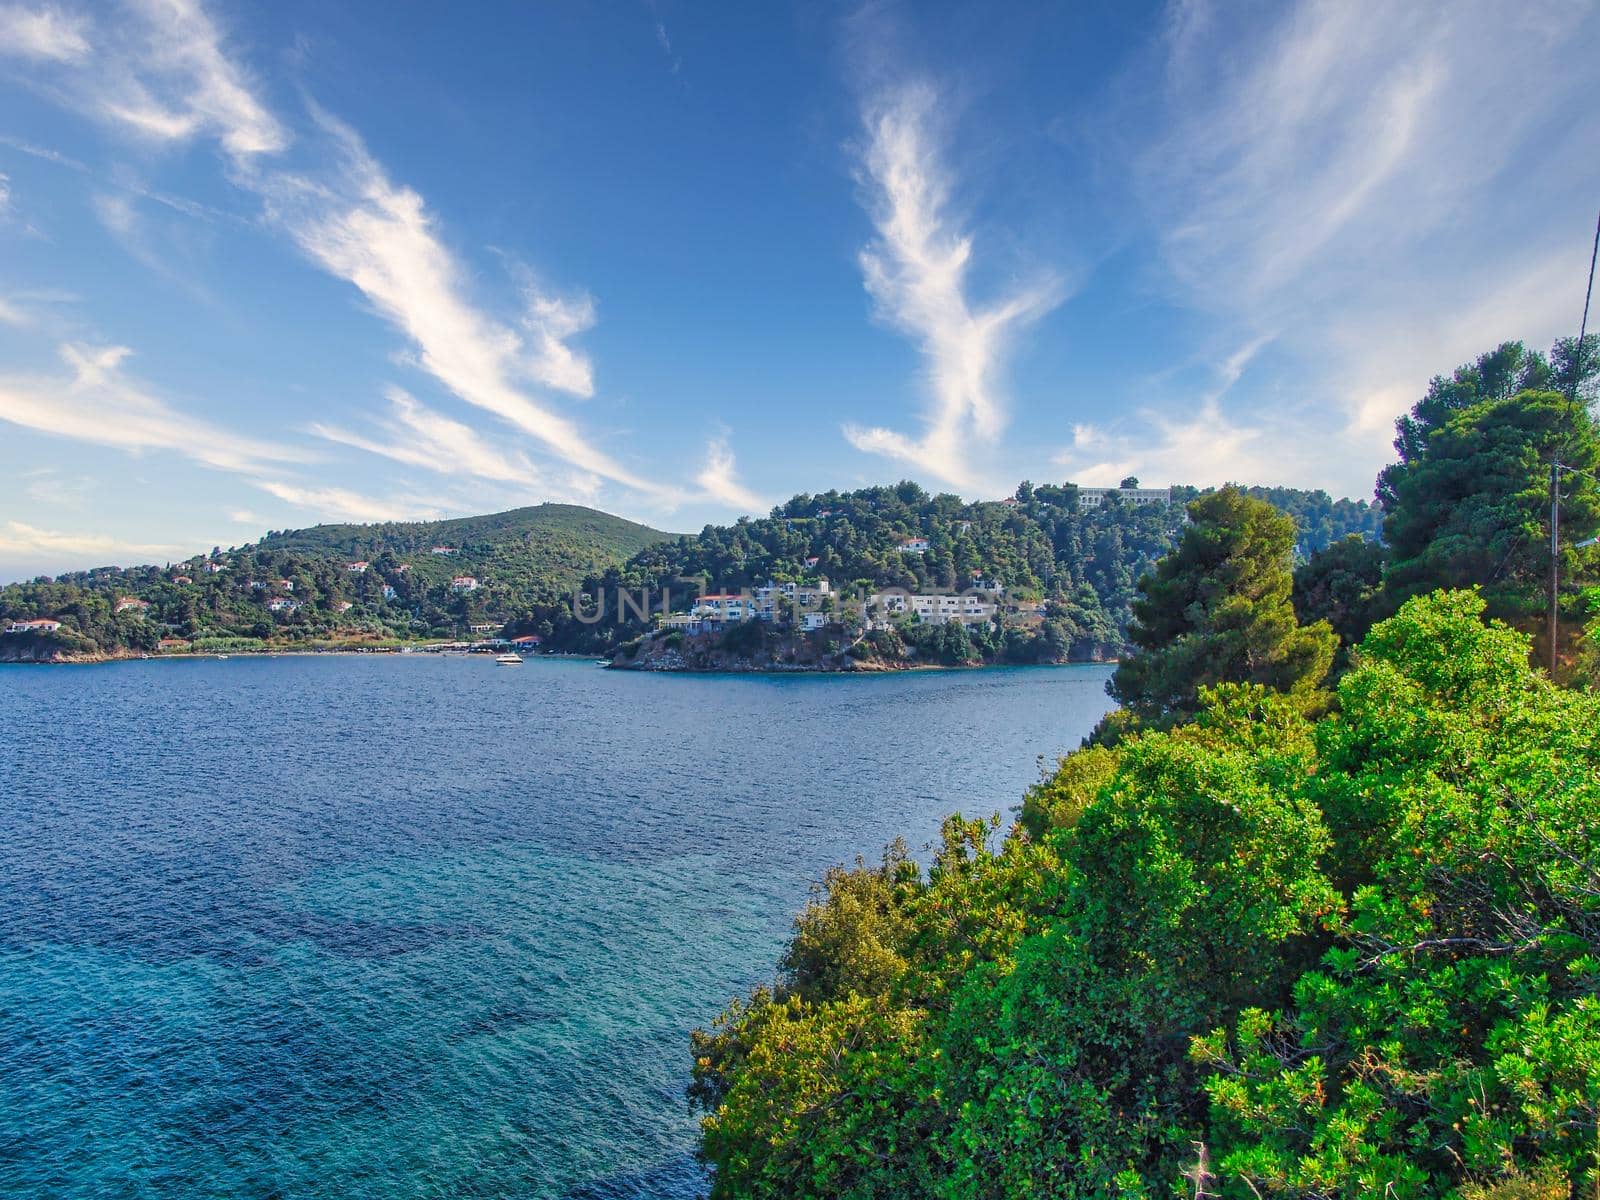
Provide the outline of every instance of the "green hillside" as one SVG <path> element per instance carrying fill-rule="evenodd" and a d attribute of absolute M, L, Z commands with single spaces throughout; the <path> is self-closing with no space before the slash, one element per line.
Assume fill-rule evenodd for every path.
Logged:
<path fill-rule="evenodd" d="M 154 650 L 165 640 L 197 649 L 247 649 L 289 645 L 343 645 L 504 632 L 540 635 L 551 648 L 608 653 L 648 629 L 646 622 L 617 614 L 617 592 L 647 590 L 657 610 L 666 589 L 680 611 L 689 599 L 688 577 L 727 591 L 826 575 L 842 597 L 883 588 L 958 592 L 980 579 L 1001 584 L 1009 597 L 1037 606 L 967 640 L 946 630 L 939 645 L 919 645 L 937 630 L 913 627 L 895 633 L 925 659 L 1024 662 L 1107 657 L 1121 652 L 1136 582 L 1174 542 L 1196 489 L 1174 486 L 1168 503 L 1139 506 L 1114 493 L 1099 505 L 1084 504 L 1075 485 L 1022 485 L 1007 500 L 971 503 L 903 482 L 894 486 L 796 496 L 764 517 L 676 537 L 590 508 L 551 504 L 443 521 L 320 526 L 269 533 L 254 545 L 212 551 L 165 567 L 103 568 L 0 588 L 0 618 L 60 620 L 55 633 L 0 635 L 0 657 L 28 658 Z M 1346 533 L 1375 537 L 1380 513 L 1369 505 L 1293 489 L 1251 489 L 1302 522 L 1297 551 L 1302 558 Z M 573 614 L 574 593 L 606 598 L 606 614 L 597 621 Z M 913 534 L 930 539 L 926 553 L 904 554 L 899 543 Z M 887 630 L 883 658 L 900 655 Z"/>
<path fill-rule="evenodd" d="M 443 521 L 323 526 L 270 533 L 254 545 L 222 549 L 161 567 L 101 568 L 0 587 L 0 617 L 8 621 L 43 618 L 61 622 L 61 629 L 47 634 L 0 634 L 0 659 L 38 659 L 164 649 L 258 649 L 274 646 L 354 645 L 468 635 L 474 625 L 501 625 L 507 614 L 569 596 L 582 580 L 671 535 L 598 511 L 571 505 L 546 504 L 501 513 Z"/>
<path fill-rule="evenodd" d="M 549 503 L 492 514 L 433 521 L 319 525 L 304 529 L 269 533 L 258 544 L 261 549 L 310 555 L 329 554 L 362 559 L 386 551 L 398 554 L 425 552 L 435 545 L 483 549 L 511 544 L 530 547 L 573 548 L 609 560 L 624 560 L 671 535 L 613 515 L 581 506 Z"/>
<path fill-rule="evenodd" d="M 576 618 L 567 604 L 535 606 L 511 625 L 514 632 L 536 633 L 560 648 L 610 654 L 649 629 L 648 624 L 617 604 L 618 593 L 647 594 L 656 608 L 669 592 L 673 611 L 687 608 L 695 579 L 710 591 L 740 592 L 773 581 L 830 580 L 848 636 L 850 601 L 890 588 L 916 593 L 963 591 L 977 580 L 1002 586 L 1013 610 L 991 628 L 971 630 L 970 637 L 916 622 L 874 638 L 872 657 L 892 662 L 912 657 L 925 662 L 1026 662 L 1097 659 L 1122 653 L 1137 582 L 1174 543 L 1186 521 L 1185 504 L 1202 492 L 1192 487 L 1173 486 L 1168 502 L 1138 505 L 1119 492 L 1086 500 L 1075 484 L 1022 484 L 1005 500 L 969 503 L 954 495 L 929 493 L 914 482 L 794 497 L 765 517 L 708 527 L 695 535 L 654 544 L 630 560 L 590 579 L 584 591 L 607 600 L 606 610 Z M 1296 555 L 1301 560 L 1345 535 L 1376 538 L 1382 513 L 1365 502 L 1331 499 L 1325 492 L 1283 488 L 1245 489 L 1297 519 Z M 926 550 L 907 554 L 901 544 L 910 537 L 927 538 Z M 817 640 L 849 643 L 836 631 L 817 634 Z"/>

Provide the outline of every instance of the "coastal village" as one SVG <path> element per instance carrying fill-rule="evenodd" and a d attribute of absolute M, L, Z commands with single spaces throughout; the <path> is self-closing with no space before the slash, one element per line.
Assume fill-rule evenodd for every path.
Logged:
<path fill-rule="evenodd" d="M 159 570 L 133 594 L 116 591 L 108 597 L 115 618 L 150 621 L 153 635 L 142 640 L 146 649 L 162 655 L 313 641 L 321 648 L 413 649 L 443 651 L 532 652 L 550 648 L 549 630 L 519 615 L 503 585 L 479 577 L 489 565 L 478 546 L 423 542 L 402 559 L 373 543 L 366 557 L 335 560 L 313 574 L 281 562 L 279 574 L 232 580 L 280 560 L 256 558 L 250 548 L 199 555 Z M 920 586 L 869 586 L 859 577 L 844 587 L 820 570 L 819 548 L 784 565 L 790 573 L 737 589 L 711 590 L 684 600 L 658 592 L 633 611 L 647 641 L 683 636 L 705 646 L 737 626 L 752 622 L 775 633 L 832 645 L 855 645 L 876 631 L 960 625 L 966 632 L 1038 632 L 1050 611 L 1037 586 L 1011 590 L 994 564 L 972 567 L 970 550 L 953 587 L 948 560 L 938 571 L 882 569 L 879 578 L 923 581 Z M 971 508 L 940 525 L 907 528 L 885 545 L 888 558 L 922 559 L 951 553 L 951 538 L 971 546 L 970 537 L 983 508 L 1016 509 L 1021 502 L 1014 496 Z M 1076 507 L 1085 512 L 1102 509 L 1114 497 L 1125 510 L 1172 504 L 1171 488 L 1141 488 L 1132 480 L 1117 488 L 1076 488 Z M 226 631 L 209 632 L 207 590 L 221 586 L 232 597 L 236 612 L 259 606 L 253 646 Z M 0 629 L 9 638 L 33 642 L 73 636 L 72 618 L 36 610 L 8 618 Z M 587 606 L 615 607 L 621 622 L 623 596 L 578 595 L 571 615 L 588 625 Z M 791 532 L 807 521 L 829 521 L 835 514 L 825 506 L 805 516 L 781 517 L 782 528 Z M 409 623 L 421 633 L 424 605 L 431 612 L 423 637 L 380 633 Z M 472 568 L 453 574 L 438 561 L 461 559 Z M 187 625 L 175 619 L 187 610 Z"/>

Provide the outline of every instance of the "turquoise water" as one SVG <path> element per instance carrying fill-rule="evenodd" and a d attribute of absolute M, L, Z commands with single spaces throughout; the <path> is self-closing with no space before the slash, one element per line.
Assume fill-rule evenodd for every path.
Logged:
<path fill-rule="evenodd" d="M 790 919 L 823 869 L 900 835 L 925 847 L 945 813 L 1008 810 L 1038 773 L 1037 759 L 1070 750 L 1106 708 L 1103 667 L 846 677 L 650 677 L 550 659 L 507 670 L 482 659 L 407 656 L 125 663 L 91 668 L 0 668 L 0 1194 L 33 1197 L 349 1197 L 688 1198 L 704 1189 L 686 1103 L 687 1032 L 772 969 Z"/>

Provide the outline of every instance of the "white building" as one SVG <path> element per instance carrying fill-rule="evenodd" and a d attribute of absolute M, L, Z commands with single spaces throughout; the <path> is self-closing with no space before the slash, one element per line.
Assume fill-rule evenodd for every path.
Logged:
<path fill-rule="evenodd" d="M 430 554 L 437 555 L 452 556 L 459 553 L 458 549 L 454 547 L 444 546 L 433 546 L 430 550 Z"/>
<path fill-rule="evenodd" d="M 133 610 L 143 612 L 150 608 L 149 602 L 130 596 L 124 596 L 117 599 L 114 611 L 118 613 Z"/>
<path fill-rule="evenodd" d="M 786 621 L 809 610 L 820 610 L 833 594 L 828 577 L 820 577 L 814 584 L 790 582 L 780 584 L 770 579 L 765 584 L 754 589 L 751 595 L 757 619 L 774 622 Z"/>
<path fill-rule="evenodd" d="M 392 601 L 396 599 L 398 594 L 395 588 L 389 585 L 384 585 L 382 592 L 384 600 L 388 601 Z"/>
<path fill-rule="evenodd" d="M 31 620 L 16 620 L 8 621 L 4 631 L 9 634 L 32 634 L 53 633 L 61 629 L 61 622 L 49 619 L 35 619 Z"/>
<path fill-rule="evenodd" d="M 1079 487 L 1078 492 L 1079 508 L 1084 511 L 1101 507 L 1110 495 L 1120 496 L 1124 502 L 1136 506 L 1145 506 L 1154 504 L 1169 505 L 1171 501 L 1171 488 L 1095 488 Z"/>
<path fill-rule="evenodd" d="M 984 595 L 972 592 L 956 593 L 915 594 L 898 590 L 873 594 L 868 599 L 868 611 L 879 619 L 874 624 L 881 624 L 884 619 L 894 617 L 914 617 L 925 623 L 940 624 L 955 621 L 967 626 L 983 624 L 993 620 L 998 610 L 996 603 Z"/>
<path fill-rule="evenodd" d="M 802 614 L 799 627 L 806 632 L 822 629 L 828 622 L 828 616 L 820 612 L 810 612 Z"/>
<path fill-rule="evenodd" d="M 700 596 L 691 610 L 691 616 L 714 622 L 735 623 L 756 618 L 757 608 L 755 599 L 739 594 L 709 594 Z"/>
<path fill-rule="evenodd" d="M 301 605 L 298 601 L 284 597 L 272 598 L 268 603 L 269 610 L 273 612 L 296 612 Z"/>
<path fill-rule="evenodd" d="M 479 581 L 474 577 L 463 576 L 452 579 L 452 589 L 458 592 L 468 592 L 476 590 L 479 586 Z"/>
<path fill-rule="evenodd" d="M 365 561 L 347 563 L 346 569 L 348 573 L 357 574 L 362 574 L 368 571 L 370 564 Z"/>
<path fill-rule="evenodd" d="M 899 543 L 898 549 L 903 553 L 925 554 L 930 548 L 929 541 L 926 537 L 916 536 L 902 539 Z"/>

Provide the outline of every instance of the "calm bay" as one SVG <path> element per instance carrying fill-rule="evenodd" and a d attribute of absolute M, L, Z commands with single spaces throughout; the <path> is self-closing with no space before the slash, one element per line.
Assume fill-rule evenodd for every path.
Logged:
<path fill-rule="evenodd" d="M 1009 815 L 1046 760 L 1074 748 L 1107 708 L 1104 666 L 854 676 L 644 676 L 553 658 L 499 669 L 489 659 L 412 655 L 131 662 L 84 668 L 0 668 L 0 1192 L 39 1197 L 692 1197 L 703 1187 L 687 1104 L 688 1031 L 771 972 L 793 915 L 825 868 L 903 837 L 920 854 L 948 812 Z"/>

